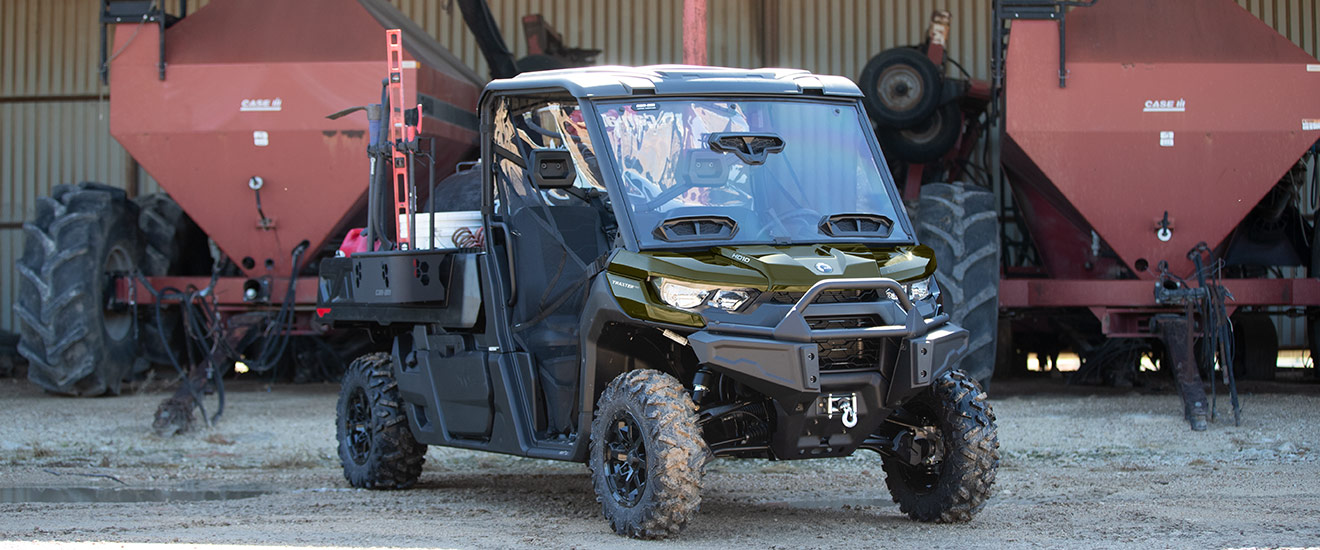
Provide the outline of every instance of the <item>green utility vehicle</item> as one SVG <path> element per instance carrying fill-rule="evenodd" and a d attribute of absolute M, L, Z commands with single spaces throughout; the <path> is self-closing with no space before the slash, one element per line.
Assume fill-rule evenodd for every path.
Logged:
<path fill-rule="evenodd" d="M 714 458 L 820 459 L 846 457 L 861 449 L 879 453 L 889 490 L 903 512 L 920 521 L 968 521 L 985 504 L 998 467 L 998 444 L 993 414 L 979 385 L 955 368 L 969 336 L 943 309 L 932 250 L 918 244 L 866 116 L 858 87 L 844 78 L 783 69 L 749 70 L 683 66 L 581 68 L 530 73 L 488 84 L 479 102 L 480 167 L 415 199 L 438 207 L 462 202 L 463 185 L 480 186 L 480 222 L 444 247 L 422 246 L 438 238 L 399 235 L 396 211 L 381 206 L 397 188 L 383 169 L 372 182 L 368 250 L 322 262 L 318 315 L 328 326 L 370 330 L 393 350 L 359 357 L 344 376 L 336 423 L 345 476 L 354 487 L 405 488 L 418 480 L 427 444 L 587 463 L 605 516 L 618 534 L 653 539 L 679 532 L 698 511 L 703 466 Z M 426 146 L 381 139 L 371 150 L 388 167 L 391 151 L 425 152 Z"/>

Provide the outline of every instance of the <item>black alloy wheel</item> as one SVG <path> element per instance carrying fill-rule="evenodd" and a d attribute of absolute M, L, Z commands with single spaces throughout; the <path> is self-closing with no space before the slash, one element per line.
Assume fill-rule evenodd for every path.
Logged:
<path fill-rule="evenodd" d="M 414 439 L 406 412 L 406 404 L 399 396 L 398 385 L 394 378 L 392 358 L 389 353 L 370 353 L 359 357 L 352 362 L 342 377 L 336 417 L 336 434 L 339 455 L 345 478 L 352 487 L 374 489 L 404 489 L 413 485 L 420 477 L 427 447 Z"/>
<path fill-rule="evenodd" d="M 671 375 L 647 369 L 622 373 L 607 385 L 598 400 L 591 428 L 588 464 L 594 488 L 604 516 L 617 534 L 636 538 L 657 539 L 679 533 L 699 509 L 702 471 L 710 453 L 696 423 L 695 406 L 683 385 Z"/>
<path fill-rule="evenodd" d="M 648 467 L 645 440 L 631 414 L 622 410 L 614 419 L 612 428 L 606 434 L 605 464 L 607 472 L 606 479 L 615 501 L 624 507 L 634 507 L 640 500 L 646 488 Z"/>
<path fill-rule="evenodd" d="M 355 464 L 362 465 L 366 464 L 371 451 L 371 441 L 369 428 L 370 416 L 370 408 L 365 391 L 360 387 L 354 389 L 349 396 L 348 401 L 346 422 L 348 431 L 350 457 Z"/>

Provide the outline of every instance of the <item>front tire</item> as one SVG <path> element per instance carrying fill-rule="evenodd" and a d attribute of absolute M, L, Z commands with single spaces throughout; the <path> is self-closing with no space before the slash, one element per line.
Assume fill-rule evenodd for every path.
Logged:
<path fill-rule="evenodd" d="M 416 441 L 411 432 L 392 371 L 392 359 L 388 353 L 372 353 L 360 357 L 353 361 L 344 373 L 337 408 L 336 430 L 338 451 L 346 480 L 354 487 L 372 489 L 405 489 L 413 485 L 421 474 L 426 447 Z"/>
<path fill-rule="evenodd" d="M 986 395 L 973 379 L 959 371 L 954 371 L 942 377 L 929 389 L 903 405 L 899 413 L 907 423 L 931 431 L 940 442 L 932 459 L 915 465 L 891 455 L 883 456 L 883 468 L 886 473 L 886 482 L 894 501 L 900 505 L 900 510 L 916 521 L 949 523 L 970 521 L 981 509 L 990 494 L 999 463 L 997 432 L 994 414 L 986 400 Z"/>
<path fill-rule="evenodd" d="M 600 397 L 591 430 L 589 465 L 595 490 L 605 516 L 617 534 L 644 539 L 658 539 L 679 533 L 699 509 L 701 476 L 708 452 L 696 423 L 695 406 L 682 385 L 672 376 L 653 370 L 638 370 L 621 374 L 608 385 Z"/>

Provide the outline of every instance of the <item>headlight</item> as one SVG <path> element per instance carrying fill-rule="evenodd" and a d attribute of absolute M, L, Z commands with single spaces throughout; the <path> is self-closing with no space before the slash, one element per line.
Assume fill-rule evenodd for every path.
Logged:
<path fill-rule="evenodd" d="M 918 301 L 923 300 L 929 297 L 938 290 L 934 281 L 934 276 L 926 279 L 913 282 L 904 285 L 907 291 L 909 298 L 913 301 Z"/>
<path fill-rule="evenodd" d="M 939 290 L 934 275 L 926 279 L 903 284 L 906 293 L 911 301 L 916 302 L 924 300 L 932 296 L 938 296 Z M 892 300 L 898 301 L 898 297 L 894 294 L 892 290 L 886 290 L 886 295 Z"/>
<path fill-rule="evenodd" d="M 731 289 L 685 282 L 679 282 L 663 278 L 656 278 L 654 282 L 659 292 L 660 298 L 667 304 L 673 307 L 690 310 L 706 305 L 728 311 L 733 311 L 740 308 L 748 302 L 756 295 L 757 291 L 753 289 L 743 288 L 735 288 Z"/>

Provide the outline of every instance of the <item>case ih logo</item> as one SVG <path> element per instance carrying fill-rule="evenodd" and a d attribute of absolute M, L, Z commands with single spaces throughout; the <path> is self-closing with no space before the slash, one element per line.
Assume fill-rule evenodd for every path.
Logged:
<path fill-rule="evenodd" d="M 1185 112 L 1185 99 L 1180 99 L 1176 100 L 1149 100 L 1145 102 L 1143 112 Z"/>
<path fill-rule="evenodd" d="M 257 111 L 281 111 L 282 101 L 279 97 L 272 99 L 245 99 L 241 101 L 240 108 L 240 112 Z"/>

